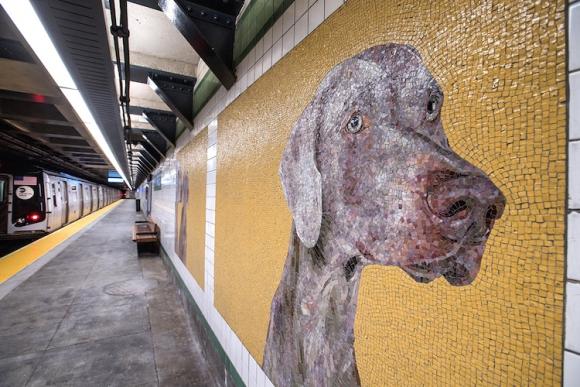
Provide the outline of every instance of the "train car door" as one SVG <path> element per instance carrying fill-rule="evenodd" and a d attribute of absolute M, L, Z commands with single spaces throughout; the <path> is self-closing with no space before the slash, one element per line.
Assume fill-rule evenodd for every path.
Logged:
<path fill-rule="evenodd" d="M 94 211 L 98 209 L 98 200 L 97 189 L 95 185 L 91 186 L 91 211 Z"/>
<path fill-rule="evenodd" d="M 84 186 L 83 203 L 84 206 L 83 215 L 84 216 L 88 214 L 92 211 L 91 206 L 91 195 L 90 186 L 85 184 Z"/>
<path fill-rule="evenodd" d="M 47 231 L 50 231 L 52 229 L 53 215 L 53 203 L 52 194 L 53 196 L 52 185 L 50 179 L 47 175 L 44 175 L 45 181 L 44 180 L 45 186 L 45 201 L 46 205 L 47 227 Z"/>
<path fill-rule="evenodd" d="M 62 224 L 62 203 L 60 189 L 60 182 L 52 181 L 50 184 L 50 209 L 49 226 L 51 230 L 58 229 Z"/>
<path fill-rule="evenodd" d="M 79 218 L 84 216 L 85 215 L 84 210 L 85 212 L 84 201 L 84 187 L 82 183 L 79 183 L 78 190 L 79 211 Z"/>
<path fill-rule="evenodd" d="M 68 223 L 69 221 L 69 202 L 68 187 L 69 185 L 67 181 L 63 181 L 59 182 L 60 186 L 62 207 L 62 223 L 63 225 Z"/>
<path fill-rule="evenodd" d="M 69 183 L 70 190 L 69 188 L 69 221 L 74 221 L 80 218 L 80 214 L 81 208 L 79 198 L 79 187 L 77 182 L 73 181 Z"/>
<path fill-rule="evenodd" d="M 98 187 L 99 201 L 99 208 L 105 207 L 104 206 L 103 189 L 103 187 L 101 186 Z"/>
<path fill-rule="evenodd" d="M 0 175 L 0 234 L 6 234 L 7 232 L 9 217 L 9 207 L 8 192 L 10 185 L 10 179 L 8 175 Z"/>

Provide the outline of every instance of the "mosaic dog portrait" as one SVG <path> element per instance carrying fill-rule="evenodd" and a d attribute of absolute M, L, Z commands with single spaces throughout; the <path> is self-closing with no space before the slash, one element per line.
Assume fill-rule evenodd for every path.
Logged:
<path fill-rule="evenodd" d="M 423 63 L 418 51 L 410 45 L 388 44 L 370 48 L 334 67 L 322 81 L 315 95 L 293 127 L 281 161 L 280 177 L 293 222 L 287 258 L 280 283 L 273 298 L 263 367 L 276 386 L 360 386 L 354 348 L 354 327 L 359 283 L 363 268 L 368 265 L 397 265 L 418 283 L 427 283 L 441 276 L 452 286 L 469 285 L 477 277 L 486 242 L 496 220 L 501 216 L 505 206 L 505 198 L 487 175 L 455 153 L 449 145 L 440 117 L 444 97 L 442 89 Z"/>
<path fill-rule="evenodd" d="M 176 236 L 175 251 L 179 258 L 184 262 L 186 261 L 187 247 L 187 212 L 189 193 L 189 181 L 187 173 L 179 167 L 177 169 L 177 174 L 176 197 L 175 212 L 179 222 L 176 222 Z"/>

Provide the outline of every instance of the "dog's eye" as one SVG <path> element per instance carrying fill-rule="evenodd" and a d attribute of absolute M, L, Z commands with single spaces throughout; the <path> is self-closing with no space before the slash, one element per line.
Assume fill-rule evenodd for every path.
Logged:
<path fill-rule="evenodd" d="M 363 128 L 363 117 L 358 113 L 354 113 L 350 118 L 347 124 L 346 128 L 348 132 L 352 133 L 356 133 L 362 130 Z"/>
<path fill-rule="evenodd" d="M 440 103 L 441 99 L 439 95 L 435 93 L 433 93 L 429 98 L 427 105 L 427 117 L 426 115 L 427 120 L 432 121 L 438 116 L 440 108 Z"/>

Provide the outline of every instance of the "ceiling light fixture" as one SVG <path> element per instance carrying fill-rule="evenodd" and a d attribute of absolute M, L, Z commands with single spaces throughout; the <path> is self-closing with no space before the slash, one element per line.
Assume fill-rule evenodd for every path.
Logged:
<path fill-rule="evenodd" d="M 71 105 L 101 150 L 128 186 L 133 187 L 124 173 L 109 144 L 105 138 L 101 129 L 94 118 L 64 63 L 30 1 L 26 0 L 0 0 L 0 3 L 33 50 Z"/>

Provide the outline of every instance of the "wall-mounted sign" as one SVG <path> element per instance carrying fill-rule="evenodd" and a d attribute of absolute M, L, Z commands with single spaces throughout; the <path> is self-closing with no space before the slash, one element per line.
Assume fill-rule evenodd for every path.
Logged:
<path fill-rule="evenodd" d="M 115 170 L 109 170 L 108 173 L 108 178 L 121 178 L 120 174 Z"/>
<path fill-rule="evenodd" d="M 28 186 L 19 186 L 15 191 L 16 197 L 22 200 L 27 200 L 31 199 L 34 195 L 34 191 L 32 187 Z"/>
<path fill-rule="evenodd" d="M 162 188 L 162 183 L 161 174 L 157 174 L 153 179 L 153 190 L 156 191 L 161 190 Z"/>

